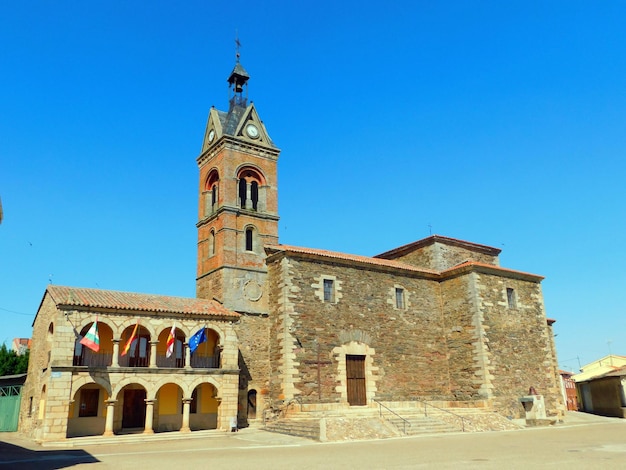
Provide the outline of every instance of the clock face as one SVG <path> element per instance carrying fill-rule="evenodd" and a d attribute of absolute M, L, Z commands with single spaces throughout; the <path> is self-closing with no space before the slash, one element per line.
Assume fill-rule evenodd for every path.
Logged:
<path fill-rule="evenodd" d="M 215 137 L 215 133 L 214 129 L 211 129 L 208 135 L 208 139 L 210 143 L 213 142 L 213 141 Z"/>
<path fill-rule="evenodd" d="M 253 124 L 248 124 L 246 127 L 246 133 L 250 138 L 255 139 L 259 137 L 259 131 L 257 127 Z"/>

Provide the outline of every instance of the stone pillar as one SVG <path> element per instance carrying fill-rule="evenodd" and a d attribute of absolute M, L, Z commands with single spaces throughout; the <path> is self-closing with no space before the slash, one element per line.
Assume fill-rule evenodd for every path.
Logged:
<path fill-rule="evenodd" d="M 117 339 L 113 339 L 113 347 L 112 358 L 112 362 L 111 366 L 114 367 L 119 367 L 119 345 L 121 341 L 121 337 Z"/>
<path fill-rule="evenodd" d="M 157 367 L 156 363 L 157 357 L 157 347 L 158 341 L 150 341 L 150 354 L 149 367 L 151 368 L 155 368 Z"/>
<path fill-rule="evenodd" d="M 157 401 L 154 399 L 145 399 L 146 407 L 146 414 L 145 423 L 144 434 L 153 434 L 154 432 L 153 427 L 153 423 L 154 403 Z"/>
<path fill-rule="evenodd" d="M 251 183 L 247 182 L 246 183 L 246 194 L 245 209 L 252 209 L 252 205 L 251 190 Z"/>
<path fill-rule="evenodd" d="M 193 398 L 183 398 L 183 412 L 182 425 L 180 431 L 181 432 L 191 432 L 189 424 L 190 416 L 190 406 L 192 399 Z"/>
<path fill-rule="evenodd" d="M 184 343 L 185 355 L 185 364 L 184 368 L 187 369 L 191 369 L 191 352 L 188 343 Z"/>
<path fill-rule="evenodd" d="M 105 425 L 105 430 L 103 436 L 110 436 L 114 435 L 113 429 L 114 417 L 114 413 L 116 400 L 105 400 L 105 402 L 107 407 L 107 411 Z"/>

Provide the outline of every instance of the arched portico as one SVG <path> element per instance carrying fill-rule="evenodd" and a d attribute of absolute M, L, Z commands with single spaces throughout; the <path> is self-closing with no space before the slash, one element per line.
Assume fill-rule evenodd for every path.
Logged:
<path fill-rule="evenodd" d="M 217 429 L 219 421 L 219 408 L 221 400 L 218 396 L 218 391 L 217 387 L 206 381 L 199 384 L 193 389 L 189 406 L 189 426 L 191 430 Z"/>
<path fill-rule="evenodd" d="M 75 385 L 84 382 L 77 387 L 70 404 L 68 416 L 67 431 L 67 437 L 89 436 L 100 435 L 104 434 L 107 409 L 106 402 L 109 396 L 107 389 L 101 384 L 87 378 L 80 378 Z"/>
<path fill-rule="evenodd" d="M 154 416 L 153 427 L 156 432 L 176 431 L 181 430 L 183 419 L 183 389 L 176 383 L 169 382 L 162 385 L 158 390 L 156 394 L 156 399 L 154 407 Z"/>

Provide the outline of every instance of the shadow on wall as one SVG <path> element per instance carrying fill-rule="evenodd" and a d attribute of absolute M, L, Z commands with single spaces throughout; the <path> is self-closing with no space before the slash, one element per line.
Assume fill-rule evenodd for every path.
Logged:
<path fill-rule="evenodd" d="M 0 467 L 3 468 L 17 468 L 41 470 L 51 470 L 72 467 L 78 464 L 87 463 L 96 463 L 100 461 L 88 453 L 82 450 L 58 450 L 52 451 L 34 450 L 0 441 Z M 0 433 L 0 440 L 2 439 L 2 433 Z"/>

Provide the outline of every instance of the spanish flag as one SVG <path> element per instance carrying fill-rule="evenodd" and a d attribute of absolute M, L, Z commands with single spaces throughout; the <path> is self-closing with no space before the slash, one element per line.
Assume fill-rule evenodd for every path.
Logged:
<path fill-rule="evenodd" d="M 125 346 L 122 353 L 120 354 L 123 356 L 127 354 L 131 346 L 132 342 L 136 339 L 137 335 L 137 331 L 139 326 L 139 320 L 137 320 L 137 322 L 130 337 Z"/>

